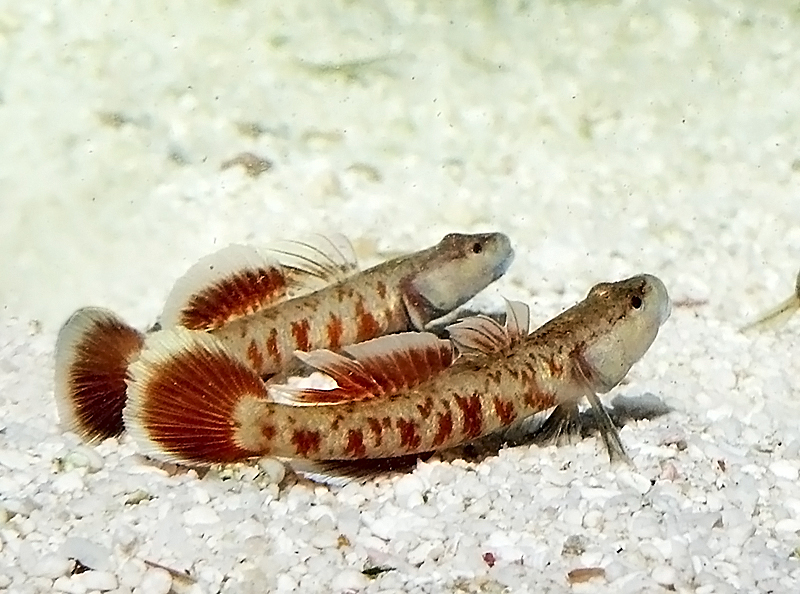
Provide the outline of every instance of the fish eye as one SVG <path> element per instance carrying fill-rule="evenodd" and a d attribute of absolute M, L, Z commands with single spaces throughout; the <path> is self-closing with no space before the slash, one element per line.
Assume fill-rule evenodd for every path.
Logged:
<path fill-rule="evenodd" d="M 472 252 L 475 254 L 480 254 L 483 250 L 483 245 L 479 242 L 475 242 L 472 246 Z"/>
<path fill-rule="evenodd" d="M 641 308 L 643 303 L 641 297 L 637 296 L 639 295 L 635 295 L 631 297 L 631 299 L 630 303 L 633 308 L 637 310 Z"/>

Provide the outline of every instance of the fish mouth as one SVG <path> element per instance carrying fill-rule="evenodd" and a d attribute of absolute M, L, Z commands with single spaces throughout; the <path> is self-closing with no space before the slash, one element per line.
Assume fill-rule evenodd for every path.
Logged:
<path fill-rule="evenodd" d="M 671 315 L 672 305 L 667 289 L 663 282 L 657 277 L 646 273 L 645 277 L 648 283 L 656 301 L 658 304 L 659 310 L 658 314 L 659 325 L 663 325 Z"/>
<path fill-rule="evenodd" d="M 498 250 L 504 255 L 496 265 L 494 266 L 493 271 L 494 280 L 496 280 L 505 274 L 515 258 L 515 253 L 508 236 L 502 233 L 497 233 L 496 237 L 499 243 Z"/>

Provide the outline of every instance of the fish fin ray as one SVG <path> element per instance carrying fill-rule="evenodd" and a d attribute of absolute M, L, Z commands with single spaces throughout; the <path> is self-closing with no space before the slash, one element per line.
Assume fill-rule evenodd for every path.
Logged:
<path fill-rule="evenodd" d="M 301 406 L 306 405 L 338 404 L 388 396 L 400 390 L 413 387 L 429 379 L 449 366 L 453 360 L 453 351 L 451 343 L 428 333 L 409 332 L 385 336 L 347 347 L 340 354 L 322 349 L 308 353 L 298 351 L 294 354 L 308 366 L 325 375 L 336 383 L 337 387 L 330 389 L 297 387 L 286 383 L 269 386 L 274 400 Z"/>
<path fill-rule="evenodd" d="M 511 342 L 508 330 L 494 320 L 486 316 L 479 315 L 466 318 L 448 326 L 447 332 L 461 354 L 488 354 L 502 352 L 510 348 Z"/>
<path fill-rule="evenodd" d="M 517 346 L 529 335 L 530 315 L 530 311 L 527 304 L 521 302 L 506 299 L 506 312 L 505 329 L 508 336 L 511 349 Z"/>
<path fill-rule="evenodd" d="M 773 329 L 779 328 L 788 322 L 788 321 L 800 308 L 800 295 L 792 295 L 792 296 L 773 308 L 761 314 L 759 318 L 741 328 L 741 332 L 747 334 L 751 333 L 756 330 Z"/>
<path fill-rule="evenodd" d="M 328 235 L 316 234 L 302 240 L 283 240 L 266 247 L 275 256 L 285 270 L 292 294 L 294 296 L 313 291 L 346 279 L 359 269 L 354 249 L 347 237 L 338 233 Z"/>
<path fill-rule="evenodd" d="M 259 417 L 269 397 L 261 378 L 247 363 L 231 353 L 223 343 L 210 334 L 178 327 L 153 333 L 147 339 L 139 357 L 129 368 L 128 399 L 123 414 L 126 429 L 146 454 L 160 460 L 190 464 L 204 464 L 233 462 L 268 454 L 259 423 Z"/>
<path fill-rule="evenodd" d="M 130 361 L 137 356 L 144 341 L 143 334 L 130 326 L 110 310 L 96 307 L 85 307 L 74 312 L 59 331 L 55 349 L 55 372 L 54 393 L 59 417 L 64 428 L 74 432 L 89 442 L 119 435 L 124 431 L 122 412 L 126 399 L 126 373 Z"/>

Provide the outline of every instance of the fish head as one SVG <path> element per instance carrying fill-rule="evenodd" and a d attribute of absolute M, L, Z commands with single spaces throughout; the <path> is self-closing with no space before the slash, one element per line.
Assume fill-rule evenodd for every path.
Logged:
<path fill-rule="evenodd" d="M 616 282 L 598 284 L 591 289 L 584 303 L 594 326 L 576 354 L 577 366 L 594 391 L 601 393 L 609 391 L 623 379 L 630 369 L 647 351 L 655 339 L 659 329 L 669 317 L 671 310 L 671 303 L 665 284 L 655 276 L 644 274 Z"/>
<path fill-rule="evenodd" d="M 457 308 L 504 274 L 513 260 L 514 252 L 509 239 L 504 233 L 467 234 L 453 233 L 447 235 L 429 252 L 429 256 L 409 278 L 406 287 L 409 298 L 406 303 L 415 326 L 421 328 L 425 323 L 438 318 Z"/>

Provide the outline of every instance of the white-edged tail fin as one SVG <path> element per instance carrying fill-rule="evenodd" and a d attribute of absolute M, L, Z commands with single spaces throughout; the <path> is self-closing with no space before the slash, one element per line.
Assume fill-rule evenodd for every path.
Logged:
<path fill-rule="evenodd" d="M 270 385 L 270 393 L 274 401 L 298 406 L 313 405 L 338 404 L 385 396 L 417 385 L 431 378 L 452 364 L 454 354 L 450 341 L 440 339 L 429 333 L 409 332 L 385 336 L 347 347 L 339 354 L 323 349 L 307 353 L 296 351 L 295 356 L 308 366 L 324 374 L 336 383 L 336 387 L 329 389 L 292 386 L 288 384 Z"/>
<path fill-rule="evenodd" d="M 293 294 L 312 291 L 343 280 L 358 270 L 357 258 L 351 243 L 344 235 L 336 233 L 328 235 L 319 234 L 310 236 L 304 240 L 282 240 L 267 246 L 267 250 L 276 256 L 287 276 L 287 280 L 293 289 Z"/>
<path fill-rule="evenodd" d="M 501 326 L 498 322 L 484 315 L 473 316 L 459 321 L 446 327 L 451 339 L 460 353 L 468 355 L 507 352 L 515 348 L 528 336 L 529 310 L 526 304 L 516 301 L 506 300 L 506 317 L 505 326 Z"/>
<path fill-rule="evenodd" d="M 214 330 L 232 320 L 255 312 L 272 305 L 286 298 L 288 282 L 284 271 L 276 260 L 253 246 L 231 245 L 203 258 L 190 268 L 175 284 L 166 301 L 160 320 L 163 329 L 179 326 L 195 330 Z"/>
<path fill-rule="evenodd" d="M 148 337 L 137 361 L 129 367 L 128 401 L 124 411 L 125 428 L 146 454 L 158 459 L 181 463 L 204 464 L 239 461 L 264 454 L 265 442 L 258 424 L 259 413 L 264 409 L 267 393 L 261 378 L 244 362 L 228 351 L 223 343 L 210 334 L 178 327 L 154 333 Z"/>
<path fill-rule="evenodd" d="M 119 435 L 124 431 L 122 413 L 126 399 L 126 373 L 129 363 L 138 356 L 144 340 L 143 334 L 130 326 L 110 310 L 96 307 L 86 307 L 76 311 L 60 329 L 55 348 L 55 378 L 54 393 L 60 420 L 65 428 L 74 432 L 87 441 L 93 441 Z"/>

